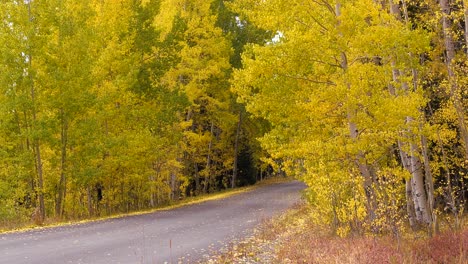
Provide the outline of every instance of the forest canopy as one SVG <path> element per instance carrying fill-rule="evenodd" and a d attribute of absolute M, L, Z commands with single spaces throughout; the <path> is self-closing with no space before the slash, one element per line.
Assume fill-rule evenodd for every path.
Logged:
<path fill-rule="evenodd" d="M 40 224 L 48 218 L 77 219 L 151 208 L 183 198 L 253 183 L 269 174 L 287 174 L 308 183 L 307 197 L 318 223 L 330 225 L 337 234 L 346 235 L 352 232 L 397 233 L 408 223 L 414 229 L 436 230 L 439 217 L 450 215 L 458 227 L 467 206 L 468 160 L 467 98 L 468 72 L 468 5 L 465 0 L 451 1 L 293 0 L 78 0 L 5 0 L 0 3 L 0 218 L 3 225 L 35 221 Z"/>

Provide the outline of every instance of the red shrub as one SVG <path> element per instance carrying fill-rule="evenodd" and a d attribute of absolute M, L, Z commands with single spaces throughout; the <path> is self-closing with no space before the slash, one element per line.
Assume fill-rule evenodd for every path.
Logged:
<path fill-rule="evenodd" d="M 449 232 L 438 235 L 426 241 L 418 242 L 412 246 L 413 257 L 416 262 L 435 263 L 466 263 L 468 260 L 468 229 L 459 233 Z"/>

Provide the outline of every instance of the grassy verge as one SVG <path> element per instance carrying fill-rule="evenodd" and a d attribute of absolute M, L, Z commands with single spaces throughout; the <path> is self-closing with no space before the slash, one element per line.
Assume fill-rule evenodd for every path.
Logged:
<path fill-rule="evenodd" d="M 235 195 L 251 191 L 259 187 L 267 185 L 291 181 L 291 178 L 277 177 L 269 178 L 251 186 L 242 187 L 234 189 L 227 189 L 216 193 L 199 195 L 195 197 L 188 197 L 178 201 L 174 201 L 170 204 L 157 207 L 151 209 L 126 213 L 116 214 L 109 216 L 89 218 L 90 219 L 61 221 L 49 217 L 42 226 L 32 225 L 34 224 L 12 227 L 0 226 L 0 234 L 5 233 L 9 233 L 25 231 L 33 229 L 39 229 L 62 226 L 87 223 L 96 221 L 100 221 L 138 215 L 148 214 L 160 211 L 169 210 L 181 207 L 209 201 L 223 199 Z"/>
<path fill-rule="evenodd" d="M 305 205 L 299 205 L 277 218 L 266 222 L 256 230 L 254 235 L 245 240 L 230 246 L 205 262 L 210 263 L 351 263 L 367 264 L 387 263 L 468 263 L 468 227 L 458 232 L 447 231 L 431 238 L 424 238 L 407 234 L 404 239 L 396 239 L 390 236 L 374 237 L 362 237 L 340 238 L 331 235 L 327 227 L 319 227 L 312 224 L 308 213 L 311 209 Z"/>

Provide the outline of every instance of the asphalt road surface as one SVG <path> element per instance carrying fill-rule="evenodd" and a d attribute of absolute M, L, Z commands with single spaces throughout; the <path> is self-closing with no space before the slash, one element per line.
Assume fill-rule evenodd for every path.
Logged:
<path fill-rule="evenodd" d="M 228 198 L 138 216 L 133 216 L 75 225 L 27 231 L 18 233 L 0 234 L 0 263 L 10 264 L 29 263 L 48 264 L 61 263 L 177 263 L 181 260 L 185 263 L 193 263 L 212 251 L 218 249 L 233 239 L 239 239 L 251 233 L 252 229 L 264 220 L 276 215 L 290 207 L 301 199 L 300 191 L 305 188 L 304 184 L 295 181 L 286 183 L 276 184 L 261 187 L 253 191 L 232 196 Z"/>

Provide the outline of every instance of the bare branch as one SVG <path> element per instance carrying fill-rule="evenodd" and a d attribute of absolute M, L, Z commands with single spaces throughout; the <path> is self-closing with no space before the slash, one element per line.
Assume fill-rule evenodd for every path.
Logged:
<path fill-rule="evenodd" d="M 327 80 L 328 81 L 323 81 L 310 79 L 306 77 L 302 76 L 296 76 L 285 74 L 281 74 L 278 76 L 281 76 L 293 79 L 306 81 L 309 82 L 319 84 L 324 84 L 333 86 L 337 86 L 336 85 L 334 82 Z"/>

